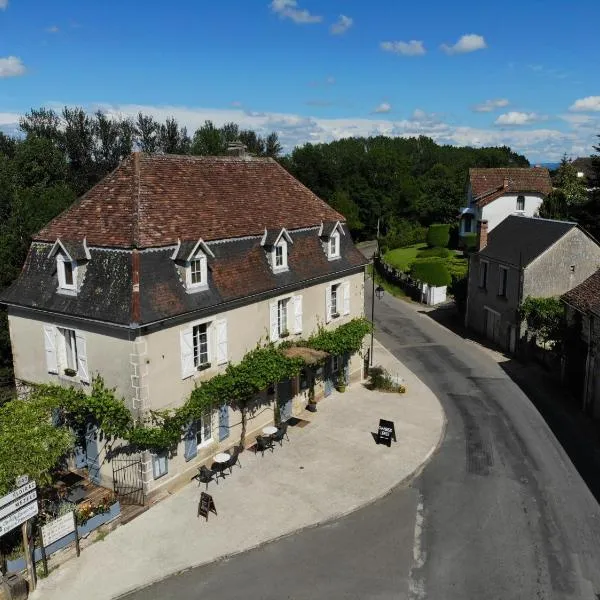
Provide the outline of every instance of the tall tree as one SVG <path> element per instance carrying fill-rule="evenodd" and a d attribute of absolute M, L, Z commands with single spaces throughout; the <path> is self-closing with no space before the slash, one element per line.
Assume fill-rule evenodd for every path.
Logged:
<path fill-rule="evenodd" d="M 190 144 L 190 140 L 185 127 L 180 128 L 175 118 L 171 117 L 166 119 L 165 123 L 160 125 L 158 140 L 158 146 L 163 153 L 167 154 L 185 154 L 189 152 Z"/>
<path fill-rule="evenodd" d="M 279 141 L 278 135 L 275 131 L 266 136 L 265 143 L 265 155 L 269 157 L 276 158 L 280 155 L 282 151 L 282 147 Z"/>
<path fill-rule="evenodd" d="M 136 127 L 137 143 L 142 151 L 148 153 L 155 153 L 159 148 L 159 138 L 160 124 L 156 122 L 152 116 L 139 112 L 136 122 Z"/>
<path fill-rule="evenodd" d="M 572 206 L 580 205 L 588 200 L 587 192 L 584 180 L 577 175 L 577 171 L 565 154 L 562 159 L 555 176 L 555 186 L 563 192 L 567 205 Z"/>

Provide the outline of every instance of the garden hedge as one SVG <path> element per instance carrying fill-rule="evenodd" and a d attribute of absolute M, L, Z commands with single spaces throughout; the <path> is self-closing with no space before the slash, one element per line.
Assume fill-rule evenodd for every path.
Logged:
<path fill-rule="evenodd" d="M 411 266 L 411 275 L 414 279 L 435 287 L 448 286 L 451 282 L 451 277 L 444 258 L 435 258 L 417 259 Z"/>
<path fill-rule="evenodd" d="M 419 251 L 416 258 L 428 258 L 432 257 L 447 258 L 452 254 L 448 248 L 440 247 L 432 247 L 434 248 L 429 248 Z"/>
<path fill-rule="evenodd" d="M 432 224 L 429 228 L 427 234 L 427 244 L 431 247 L 447 247 L 450 239 L 450 224 Z"/>

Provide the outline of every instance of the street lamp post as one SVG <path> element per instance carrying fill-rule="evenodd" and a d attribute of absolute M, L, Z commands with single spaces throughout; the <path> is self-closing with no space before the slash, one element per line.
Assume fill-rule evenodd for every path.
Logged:
<path fill-rule="evenodd" d="M 384 289 L 381 285 L 375 286 L 375 254 L 373 255 L 372 274 L 372 296 L 371 319 L 372 326 L 371 333 L 371 337 L 370 352 L 369 356 L 370 360 L 370 366 L 373 366 L 374 340 L 374 317 L 375 297 L 377 294 L 377 298 L 381 300 L 384 294 Z M 377 249 L 377 257 L 379 257 L 379 246 Z"/>

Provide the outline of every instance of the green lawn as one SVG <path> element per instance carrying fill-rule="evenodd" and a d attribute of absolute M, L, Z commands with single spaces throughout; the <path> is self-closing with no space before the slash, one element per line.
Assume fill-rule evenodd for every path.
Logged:
<path fill-rule="evenodd" d="M 427 248 L 427 243 L 420 243 L 410 246 L 396 249 L 388 251 L 384 256 L 384 260 L 389 264 L 401 270 L 406 271 L 412 261 L 416 258 L 418 251 Z"/>

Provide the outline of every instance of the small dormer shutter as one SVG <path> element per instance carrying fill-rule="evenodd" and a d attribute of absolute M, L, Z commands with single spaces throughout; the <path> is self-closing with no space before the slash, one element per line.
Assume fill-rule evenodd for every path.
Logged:
<path fill-rule="evenodd" d="M 44 333 L 45 349 L 47 365 L 47 369 L 49 373 L 58 373 L 58 365 L 56 345 L 56 333 L 55 328 L 51 325 L 44 325 Z"/>
<path fill-rule="evenodd" d="M 346 315 L 350 313 L 350 282 L 347 281 L 342 284 L 343 292 L 343 314 Z"/>
<path fill-rule="evenodd" d="M 279 339 L 278 316 L 278 307 L 277 302 L 272 302 L 270 305 L 270 335 L 271 341 L 276 341 Z"/>
<path fill-rule="evenodd" d="M 326 304 L 326 323 L 329 323 L 331 320 L 332 305 L 331 290 L 331 285 L 327 285 L 329 286 L 326 286 L 325 294 Z"/>
<path fill-rule="evenodd" d="M 294 311 L 294 333 L 298 334 L 302 334 L 303 324 L 303 314 L 302 299 L 302 295 L 297 295 L 293 297 Z"/>

